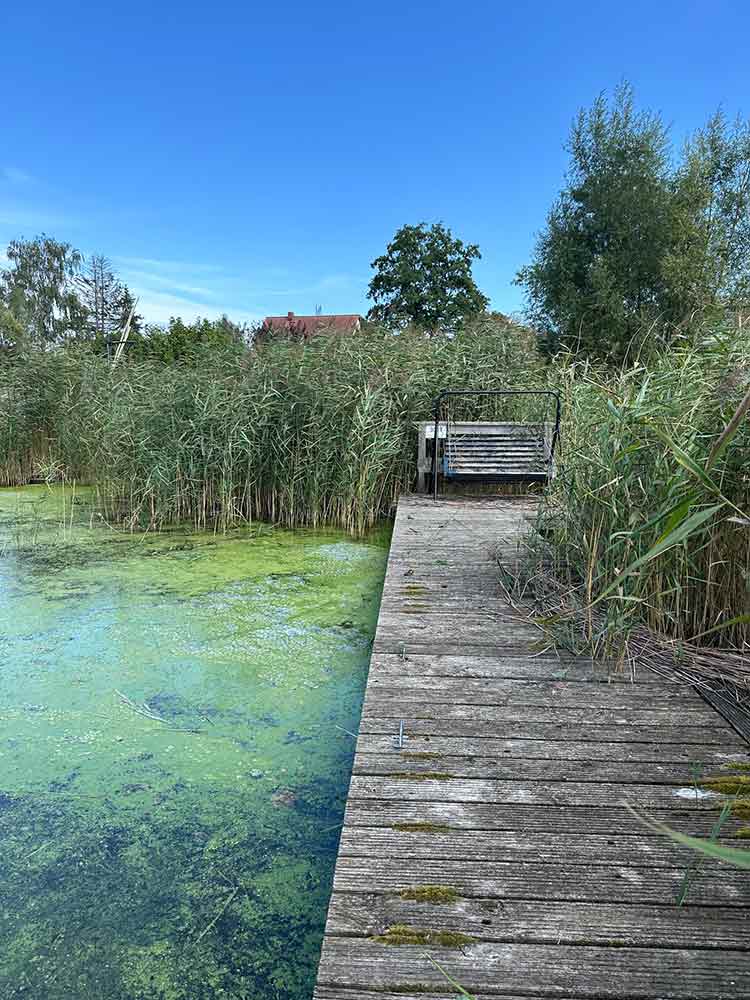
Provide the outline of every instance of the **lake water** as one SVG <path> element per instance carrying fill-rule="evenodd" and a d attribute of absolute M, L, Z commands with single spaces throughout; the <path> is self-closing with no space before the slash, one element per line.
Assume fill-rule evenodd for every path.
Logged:
<path fill-rule="evenodd" d="M 351 764 L 358 721 L 387 555 L 385 536 L 355 542 L 340 533 L 291 532 L 259 526 L 225 536 L 176 532 L 129 534 L 104 523 L 81 491 L 29 487 L 0 491 L 0 995 L 5 1000 L 306 1000 L 312 993 Z"/>

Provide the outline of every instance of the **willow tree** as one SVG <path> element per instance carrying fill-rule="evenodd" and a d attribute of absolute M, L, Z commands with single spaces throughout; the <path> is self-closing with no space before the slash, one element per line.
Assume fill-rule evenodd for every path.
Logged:
<path fill-rule="evenodd" d="M 631 88 L 625 84 L 617 90 L 611 103 L 601 94 L 590 109 L 581 111 L 573 123 L 568 144 L 570 159 L 566 185 L 549 212 L 544 229 L 538 237 L 531 263 L 519 271 L 516 281 L 527 291 L 530 318 L 551 344 L 562 342 L 594 354 L 621 357 L 640 330 L 661 312 L 668 298 L 663 262 L 675 243 L 677 222 L 673 206 L 668 135 L 659 115 L 636 112 Z"/>

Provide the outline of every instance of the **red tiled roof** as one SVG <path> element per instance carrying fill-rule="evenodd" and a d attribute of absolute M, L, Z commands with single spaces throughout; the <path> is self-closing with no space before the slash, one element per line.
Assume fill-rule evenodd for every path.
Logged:
<path fill-rule="evenodd" d="M 305 316 L 289 313 L 282 316 L 269 316 L 264 319 L 262 326 L 262 330 L 293 334 L 299 336 L 308 337 L 312 334 L 321 330 L 330 329 L 345 332 L 352 332 L 358 328 L 362 321 L 362 317 L 357 314 L 336 314 L 324 315 L 320 314 Z"/>

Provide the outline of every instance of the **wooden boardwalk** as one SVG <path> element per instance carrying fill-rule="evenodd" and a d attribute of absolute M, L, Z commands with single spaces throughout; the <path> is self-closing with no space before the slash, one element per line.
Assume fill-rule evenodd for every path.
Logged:
<path fill-rule="evenodd" d="M 316 1000 L 444 1000 L 458 996 L 431 958 L 477 999 L 547 997 L 589 1000 L 715 1000 L 750 996 L 750 874 L 708 861 L 696 869 L 696 857 L 642 827 L 619 804 L 624 798 L 683 831 L 707 835 L 718 817 L 717 797 L 695 793 L 695 776 L 721 773 L 722 764 L 747 760 L 747 745 L 694 690 L 647 676 L 610 683 L 585 660 L 537 654 L 539 633 L 516 619 L 501 599 L 495 549 L 504 561 L 514 560 L 530 500 L 440 501 L 411 497 L 399 503 L 315 994 Z M 689 867 L 693 870 L 685 906 L 674 902 Z"/>

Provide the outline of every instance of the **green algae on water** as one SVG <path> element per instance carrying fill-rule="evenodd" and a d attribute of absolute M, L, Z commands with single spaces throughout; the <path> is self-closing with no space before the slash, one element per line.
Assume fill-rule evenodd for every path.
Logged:
<path fill-rule="evenodd" d="M 237 530 L 224 536 L 173 531 L 131 534 L 103 524 L 85 491 L 54 489 L 0 490 L 0 584 L 5 608 L 0 627 L 3 661 L 0 683 L 0 879 L 4 910 L 0 994 L 4 999 L 211 1000 L 219 996 L 307 1000 L 312 992 L 353 750 L 339 728 L 356 729 L 387 552 L 380 538 L 354 542 L 340 532 Z"/>

